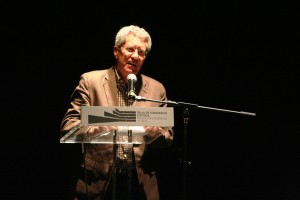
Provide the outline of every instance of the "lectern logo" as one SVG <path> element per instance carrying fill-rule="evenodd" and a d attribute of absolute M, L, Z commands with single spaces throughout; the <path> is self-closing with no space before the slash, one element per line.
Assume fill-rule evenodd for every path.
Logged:
<path fill-rule="evenodd" d="M 95 123 L 116 122 L 136 122 L 136 111 L 122 111 L 116 108 L 112 112 L 112 113 L 105 111 L 104 112 L 104 116 L 102 116 L 88 115 L 88 123 L 91 124 Z"/>

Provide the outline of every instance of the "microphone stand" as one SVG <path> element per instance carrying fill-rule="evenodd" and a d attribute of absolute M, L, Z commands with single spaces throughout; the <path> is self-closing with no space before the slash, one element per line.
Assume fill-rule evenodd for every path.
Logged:
<path fill-rule="evenodd" d="M 135 95 L 134 97 L 136 101 L 147 101 L 161 103 L 173 106 L 176 106 L 185 107 L 184 114 L 183 113 L 184 122 L 183 151 L 183 162 L 182 160 L 183 168 L 183 199 L 185 199 L 186 191 L 187 174 L 186 176 L 187 167 L 191 165 L 191 161 L 187 161 L 187 134 L 189 115 L 189 109 L 201 109 L 214 111 L 230 113 L 235 114 L 250 116 L 254 117 L 255 115 L 256 117 L 256 113 L 240 111 L 236 111 L 232 110 L 224 109 L 217 108 L 204 106 L 200 106 L 197 104 L 183 102 L 179 102 L 171 101 L 172 100 L 165 101 L 150 99 Z"/>
<path fill-rule="evenodd" d="M 149 101 L 153 102 L 164 103 L 168 105 L 179 106 L 184 106 L 188 109 L 189 108 L 193 108 L 209 110 L 213 111 L 226 112 L 234 114 L 238 114 L 252 116 L 256 116 L 256 113 L 247 112 L 241 111 L 237 111 L 224 109 L 209 107 L 204 106 L 200 106 L 197 104 L 188 103 L 184 102 L 178 102 L 167 100 L 169 101 L 163 101 L 151 99 L 147 99 L 143 97 L 139 96 L 135 96 L 135 100 L 140 101 Z"/>

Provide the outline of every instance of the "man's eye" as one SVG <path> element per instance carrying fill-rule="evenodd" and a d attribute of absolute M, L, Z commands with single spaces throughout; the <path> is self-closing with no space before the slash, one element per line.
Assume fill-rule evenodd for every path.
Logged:
<path fill-rule="evenodd" d="M 135 50 L 134 48 L 127 48 L 127 51 L 132 52 L 136 51 Z"/>
<path fill-rule="evenodd" d="M 137 52 L 139 53 L 138 54 L 141 56 L 145 56 L 145 52 L 141 50 Z"/>

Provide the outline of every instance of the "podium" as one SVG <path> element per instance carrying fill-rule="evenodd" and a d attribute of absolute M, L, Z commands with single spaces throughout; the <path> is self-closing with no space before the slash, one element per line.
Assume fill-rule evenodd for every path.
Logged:
<path fill-rule="evenodd" d="M 81 106 L 81 122 L 71 129 L 70 131 L 60 138 L 60 143 L 82 143 L 82 152 L 84 156 L 84 144 L 88 143 L 95 144 L 113 144 L 113 162 L 115 167 L 117 160 L 117 144 L 138 144 L 149 143 L 157 139 L 156 138 L 150 141 L 146 139 L 147 132 L 144 131 L 144 126 L 174 127 L 174 114 L 173 107 L 127 107 L 105 106 Z M 88 135 L 87 132 L 91 126 L 118 126 L 118 130 L 113 130 L 105 132 L 100 132 L 92 135 Z M 114 166 L 112 179 L 113 200 L 116 200 L 116 169 Z M 130 196 L 131 190 L 131 174 L 129 174 L 127 189 Z M 127 199 L 132 199 L 129 195 Z M 129 160 L 132 160 L 131 156 Z"/>
<path fill-rule="evenodd" d="M 93 143 L 116 144 L 127 144 L 125 143 L 140 144 L 145 143 L 144 136 L 147 135 L 143 127 L 146 126 L 174 127 L 174 114 L 173 107 L 127 107 L 105 106 L 81 106 L 81 123 L 78 124 L 66 134 L 60 138 L 60 143 Z M 118 130 L 98 133 L 93 135 L 87 135 L 86 133 L 90 126 L 118 126 Z"/>

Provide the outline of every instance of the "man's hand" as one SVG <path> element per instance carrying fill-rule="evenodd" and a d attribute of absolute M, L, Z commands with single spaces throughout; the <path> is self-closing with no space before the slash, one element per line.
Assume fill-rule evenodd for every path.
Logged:
<path fill-rule="evenodd" d="M 144 129 L 145 127 L 145 132 L 147 132 L 149 137 L 151 138 L 155 138 L 162 134 L 164 130 L 163 128 L 154 126 L 145 126 Z"/>
<path fill-rule="evenodd" d="M 103 132 L 105 132 L 103 133 L 108 132 L 114 130 L 118 130 L 118 127 L 116 126 L 93 126 L 89 128 L 87 132 L 87 135 L 91 135 Z"/>

